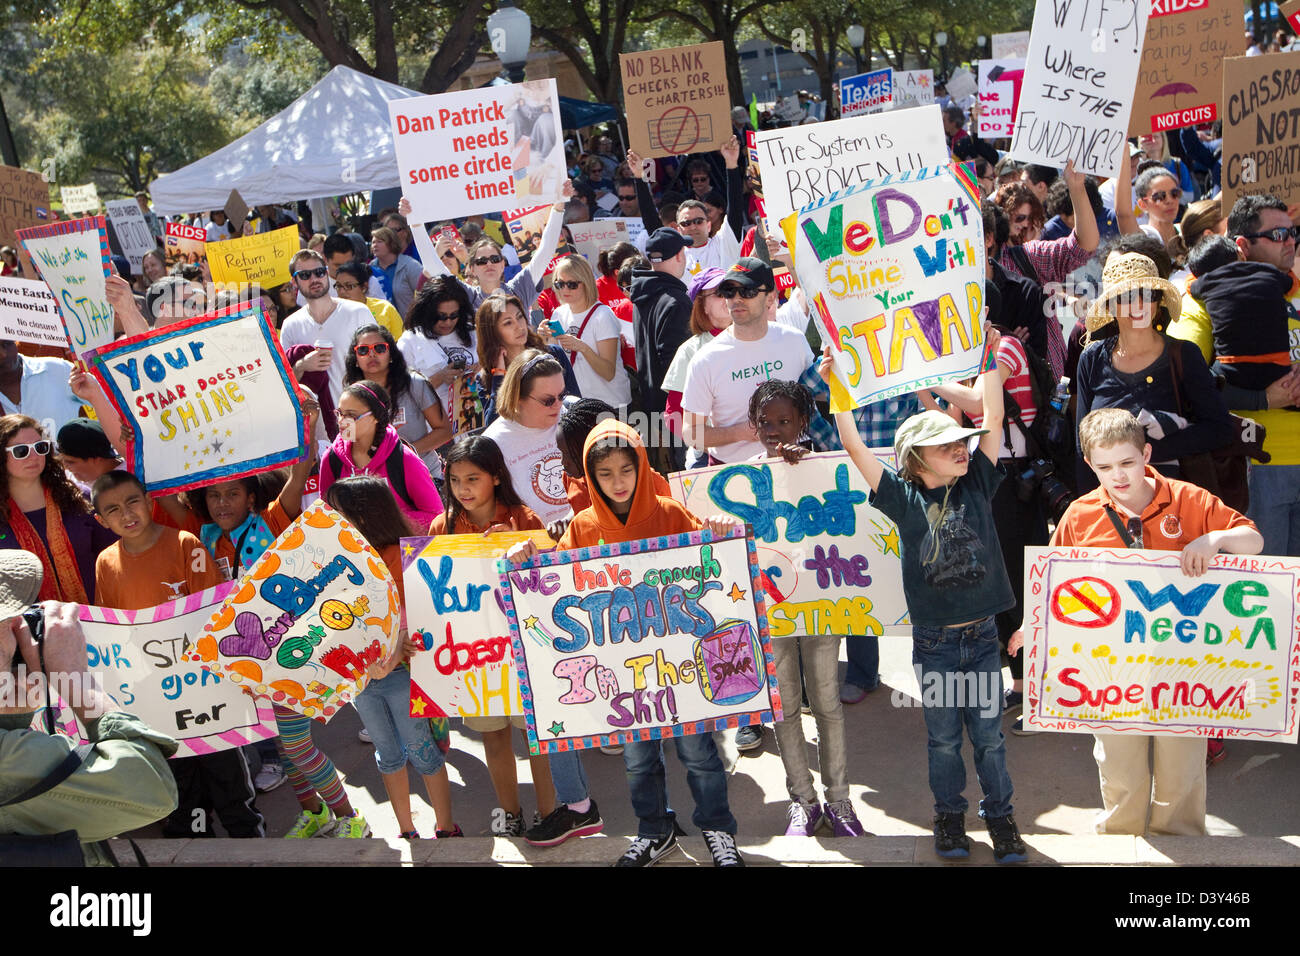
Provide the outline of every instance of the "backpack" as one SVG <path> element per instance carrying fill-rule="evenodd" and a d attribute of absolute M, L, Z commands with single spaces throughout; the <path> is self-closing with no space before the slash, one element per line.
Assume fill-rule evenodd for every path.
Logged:
<path fill-rule="evenodd" d="M 386 478 L 396 497 L 407 505 L 408 510 L 417 511 L 420 510 L 413 501 L 407 489 L 403 459 L 405 444 L 404 440 L 400 440 L 394 444 L 385 460 Z M 341 476 L 343 468 L 343 459 L 332 446 L 325 457 L 329 460 L 336 476 Z"/>
<path fill-rule="evenodd" d="M 1030 457 L 1045 457 L 1055 465 L 1058 477 L 1073 491 L 1075 481 L 1076 451 L 1073 422 L 1064 411 L 1058 411 L 1050 403 L 1057 384 L 1048 362 L 1026 345 L 1023 349 L 1026 358 L 1032 398 L 1036 412 L 1033 425 L 1024 425 L 1021 407 L 1004 387 L 1003 393 L 1007 422 L 1014 421 L 1027 436 L 1027 450 Z M 1012 332 L 1004 327 L 996 326 L 1003 336 L 1013 336 Z"/>

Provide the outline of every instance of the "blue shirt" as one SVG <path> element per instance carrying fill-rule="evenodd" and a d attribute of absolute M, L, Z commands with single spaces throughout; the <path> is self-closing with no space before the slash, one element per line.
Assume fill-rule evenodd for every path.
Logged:
<path fill-rule="evenodd" d="M 68 380 L 74 366 L 67 361 L 56 357 L 31 357 L 20 355 L 23 370 L 20 387 L 20 405 L 16 405 L 0 392 L 0 407 L 4 414 L 23 414 L 35 419 L 51 440 L 55 438 L 60 427 L 71 419 L 80 417 L 83 404 L 71 391 Z"/>

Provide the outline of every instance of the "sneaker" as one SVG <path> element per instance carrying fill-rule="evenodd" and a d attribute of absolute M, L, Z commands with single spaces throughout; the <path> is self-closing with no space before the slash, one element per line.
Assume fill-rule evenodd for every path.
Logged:
<path fill-rule="evenodd" d="M 644 867 L 652 865 L 678 847 L 677 837 L 671 831 L 667 836 L 657 839 L 638 837 L 631 844 L 626 852 L 614 863 L 614 867 Z"/>
<path fill-rule="evenodd" d="M 358 739 L 361 743 L 372 744 L 372 739 L 368 730 L 363 727 L 358 733 Z"/>
<path fill-rule="evenodd" d="M 933 829 L 935 850 L 938 855 L 945 858 L 967 858 L 970 852 L 970 842 L 965 832 L 964 814 L 955 813 L 941 813 L 934 816 Z"/>
<path fill-rule="evenodd" d="M 571 809 L 566 805 L 561 805 L 538 824 L 528 830 L 524 835 L 525 841 L 532 846 L 545 847 L 556 846 L 573 837 L 587 836 L 600 832 L 603 828 L 603 821 L 600 816 L 596 803 L 592 801 L 587 813 L 579 813 Z"/>
<path fill-rule="evenodd" d="M 1010 713 L 1021 709 L 1023 705 L 1023 691 L 1008 690 L 1004 692 L 1003 707 L 1003 713 Z"/>
<path fill-rule="evenodd" d="M 1211 767 L 1220 762 L 1226 757 L 1226 750 L 1223 739 L 1207 739 L 1207 744 L 1206 767 Z"/>
<path fill-rule="evenodd" d="M 1036 730 L 1025 725 L 1023 715 L 1016 718 L 1011 727 L 1012 734 L 1019 736 L 1027 736 L 1037 734 Z"/>
<path fill-rule="evenodd" d="M 495 818 L 492 829 L 493 836 L 518 837 L 523 836 L 524 828 L 522 814 L 515 814 L 503 810 L 503 816 L 499 824 Z"/>
<path fill-rule="evenodd" d="M 737 729 L 734 738 L 735 745 L 740 752 L 746 752 L 761 748 L 763 740 L 763 725 L 747 725 Z"/>
<path fill-rule="evenodd" d="M 285 838 L 307 839 L 316 836 L 323 836 L 328 834 L 334 829 L 336 822 L 332 817 L 330 810 L 326 805 L 322 805 L 317 814 L 302 810 L 291 828 L 286 834 Z"/>
<path fill-rule="evenodd" d="M 464 836 L 462 829 L 459 825 L 455 825 L 451 831 L 439 829 L 435 831 L 435 839 L 444 839 L 462 837 Z"/>
<path fill-rule="evenodd" d="M 609 755 L 622 755 L 625 749 L 623 744 L 610 744 L 606 745 L 601 745 L 599 748 L 600 752 Z"/>
<path fill-rule="evenodd" d="M 263 763 L 254 779 L 254 785 L 256 790 L 263 793 L 275 790 L 285 782 L 286 775 L 279 761 L 272 763 Z"/>
<path fill-rule="evenodd" d="M 417 840 L 421 838 L 417 830 L 413 830 L 411 831 L 403 832 L 399 834 L 399 838 L 409 840 Z"/>
<path fill-rule="evenodd" d="M 825 818 L 831 824 L 833 837 L 858 837 L 865 836 L 866 832 L 858 818 L 852 804 L 848 798 L 832 802 L 827 802 L 824 807 Z"/>
<path fill-rule="evenodd" d="M 873 688 L 869 689 L 847 682 L 842 687 L 840 693 L 840 701 L 844 704 L 850 705 L 860 703 L 870 692 Z"/>
<path fill-rule="evenodd" d="M 818 803 L 806 804 L 796 800 L 791 802 L 787 810 L 788 824 L 785 832 L 785 836 L 812 836 L 822 822 L 822 809 Z"/>
<path fill-rule="evenodd" d="M 1002 817 L 994 817 L 986 818 L 986 826 L 992 839 L 995 859 L 1000 863 L 1023 862 L 1027 860 L 1027 848 L 1020 836 L 1013 815 L 1009 814 Z"/>
<path fill-rule="evenodd" d="M 338 819 L 332 835 L 336 838 L 347 839 L 358 839 L 365 838 L 371 835 L 371 828 L 361 815 L 357 813 L 352 816 Z"/>
<path fill-rule="evenodd" d="M 734 835 L 721 830 L 703 830 L 702 834 L 713 858 L 714 868 L 733 867 L 741 867 L 746 866 L 736 846 Z"/>

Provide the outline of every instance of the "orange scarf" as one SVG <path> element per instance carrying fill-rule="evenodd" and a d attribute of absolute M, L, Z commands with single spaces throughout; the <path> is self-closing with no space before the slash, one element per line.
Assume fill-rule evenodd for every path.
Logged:
<path fill-rule="evenodd" d="M 52 600 L 82 604 L 89 603 L 73 550 L 63 524 L 60 509 L 54 505 L 50 489 L 45 489 L 46 538 L 49 544 L 48 548 L 22 510 L 10 498 L 8 520 L 21 548 L 40 557 L 44 573 L 38 600 Z"/>

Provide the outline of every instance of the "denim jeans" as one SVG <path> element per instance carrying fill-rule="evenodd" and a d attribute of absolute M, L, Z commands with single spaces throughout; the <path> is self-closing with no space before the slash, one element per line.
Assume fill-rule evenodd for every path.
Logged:
<path fill-rule="evenodd" d="M 1248 474 L 1248 483 L 1250 502 L 1247 515 L 1256 525 L 1264 539 L 1263 555 L 1300 556 L 1300 465 L 1260 465 L 1250 462 Z"/>
<path fill-rule="evenodd" d="M 671 738 L 676 744 L 678 756 L 686 771 L 687 779 L 695 804 L 693 824 L 701 830 L 721 830 L 735 834 L 737 823 L 729 808 L 727 793 L 727 777 L 711 733 L 702 734 Z M 672 832 L 675 813 L 669 808 L 663 754 L 663 740 L 629 742 L 625 744 L 624 759 L 633 808 L 639 819 L 638 836 L 659 840 Z"/>
<path fill-rule="evenodd" d="M 869 690 L 877 686 L 879 682 L 879 638 L 876 634 L 875 635 L 849 636 L 845 638 L 847 665 L 845 683 Z"/>
<path fill-rule="evenodd" d="M 581 803 L 589 797 L 588 783 L 578 751 L 573 750 L 550 753 L 548 759 L 552 780 L 555 790 L 557 805 Z"/>
<path fill-rule="evenodd" d="M 395 773 L 410 763 L 421 775 L 430 776 L 439 772 L 444 764 L 444 758 L 432 735 L 428 719 L 409 716 L 411 683 L 410 671 L 400 665 L 384 678 L 370 682 L 353 702 L 374 745 L 376 763 L 381 774 Z"/>
<path fill-rule="evenodd" d="M 1000 647 L 995 617 L 989 617 L 967 625 L 952 627 L 913 626 L 913 663 L 920 679 L 923 710 L 928 736 L 929 781 L 937 813 L 964 813 L 969 805 L 963 794 L 967 777 L 961 751 L 963 723 L 972 743 L 976 770 L 984 796 L 980 804 L 980 817 L 1000 817 L 1012 813 L 1012 784 L 1006 768 L 1004 740 L 1001 728 L 1002 698 Z"/>

